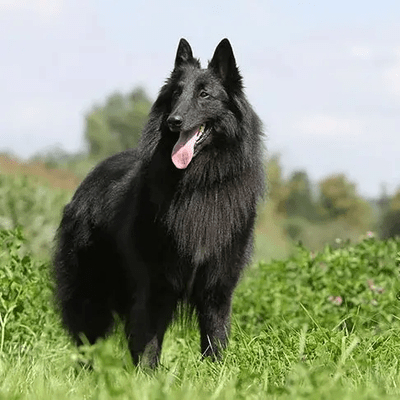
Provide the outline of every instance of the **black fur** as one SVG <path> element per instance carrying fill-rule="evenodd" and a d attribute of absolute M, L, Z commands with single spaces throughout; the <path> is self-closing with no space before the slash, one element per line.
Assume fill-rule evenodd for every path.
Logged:
<path fill-rule="evenodd" d="M 262 141 L 261 122 L 244 96 L 241 76 L 237 68 L 230 43 L 226 38 L 217 47 L 208 68 L 202 70 L 186 39 L 180 39 L 173 72 L 161 90 L 153 106 L 138 148 L 117 154 L 100 163 L 79 186 L 71 202 L 66 206 L 58 232 L 54 263 L 58 299 L 61 307 L 63 322 L 78 344 L 83 333 L 91 343 L 108 333 L 113 325 L 113 313 L 119 314 L 125 323 L 129 347 L 135 364 L 144 354 L 152 367 L 158 363 L 164 334 L 179 303 L 183 302 L 194 309 L 198 317 L 201 334 L 201 353 L 218 359 L 228 337 L 232 294 L 244 267 L 250 260 L 257 203 L 263 192 Z M 177 169 L 171 160 L 172 150 L 179 137 L 195 130 L 203 124 L 206 132 L 194 149 L 194 156 L 185 169 Z"/>

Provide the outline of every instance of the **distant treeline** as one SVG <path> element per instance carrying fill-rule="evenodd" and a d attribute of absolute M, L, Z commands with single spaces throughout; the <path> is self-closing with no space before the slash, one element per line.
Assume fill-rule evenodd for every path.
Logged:
<path fill-rule="evenodd" d="M 268 193 L 266 197 L 266 203 L 261 206 L 259 222 L 259 230 L 266 231 L 276 230 L 276 235 L 283 235 L 296 242 L 301 241 L 309 247 L 318 249 L 327 242 L 333 243 L 338 238 L 356 240 L 367 231 L 372 231 L 383 239 L 400 234 L 400 188 L 392 197 L 383 191 L 379 199 L 367 201 L 358 194 L 355 185 L 343 174 L 329 176 L 314 185 L 305 171 L 294 171 L 289 178 L 284 178 L 279 155 L 271 155 L 266 160 Z M 114 93 L 107 98 L 103 104 L 94 106 L 86 115 L 84 137 L 87 148 L 79 154 L 68 154 L 59 149 L 54 149 L 44 154 L 39 154 L 36 158 L 44 159 L 48 167 L 64 167 L 72 170 L 81 178 L 100 160 L 119 151 L 136 146 L 151 107 L 152 101 L 143 88 L 138 87 L 128 94 Z M 271 226 L 271 219 L 275 222 Z"/>

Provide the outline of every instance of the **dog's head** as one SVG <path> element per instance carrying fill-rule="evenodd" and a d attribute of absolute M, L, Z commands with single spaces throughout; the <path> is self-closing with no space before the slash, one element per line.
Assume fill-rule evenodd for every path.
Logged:
<path fill-rule="evenodd" d="M 226 126 L 233 119 L 232 98 L 242 91 L 242 79 L 238 70 L 231 45 L 228 39 L 223 39 L 217 47 L 211 60 L 206 69 L 201 69 L 199 60 L 194 58 L 189 44 L 185 39 L 181 39 L 177 51 L 174 69 L 164 88 L 167 96 L 169 107 L 166 123 L 170 132 L 179 133 L 179 137 L 173 148 L 171 157 L 174 164 L 178 169 L 185 169 L 196 155 L 206 146 L 212 142 L 217 142 L 226 139 L 229 131 Z"/>

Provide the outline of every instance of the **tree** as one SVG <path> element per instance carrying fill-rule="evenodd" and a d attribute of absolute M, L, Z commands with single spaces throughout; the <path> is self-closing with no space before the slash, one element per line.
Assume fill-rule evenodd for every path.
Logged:
<path fill-rule="evenodd" d="M 368 203 L 357 194 L 355 185 L 347 180 L 344 174 L 339 174 L 327 178 L 321 181 L 319 185 L 320 193 L 319 205 L 322 218 L 326 220 L 334 220 L 341 219 L 346 221 L 350 226 L 362 229 L 366 229 L 370 228 L 372 221 L 372 210 Z"/>
<path fill-rule="evenodd" d="M 287 197 L 287 191 L 286 184 L 283 177 L 279 154 L 274 154 L 268 159 L 267 164 L 267 187 L 268 199 L 273 202 L 274 206 L 274 210 L 279 213 L 285 213 L 285 201 Z"/>
<path fill-rule="evenodd" d="M 317 215 L 312 197 L 311 186 L 307 173 L 304 171 L 295 171 L 292 175 L 288 183 L 288 193 L 285 202 L 286 213 L 288 217 L 302 217 L 310 221 L 314 221 L 317 219 Z"/>
<path fill-rule="evenodd" d="M 386 239 L 391 237 L 400 236 L 400 189 L 399 189 L 392 198 L 390 202 L 387 210 L 384 214 L 382 220 L 381 229 L 381 233 L 382 237 Z"/>
<path fill-rule="evenodd" d="M 268 196 L 269 200 L 273 202 L 275 211 L 285 217 L 302 217 L 312 221 L 317 220 L 317 214 L 312 196 L 311 184 L 306 171 L 294 171 L 288 181 L 283 178 L 282 169 L 280 162 L 280 154 L 275 154 L 268 159 L 267 166 L 267 178 Z"/>
<path fill-rule="evenodd" d="M 134 147 L 138 144 L 142 130 L 146 122 L 151 105 L 150 99 L 142 88 L 138 88 L 126 96 L 118 92 L 111 95 L 107 98 L 105 105 L 101 106 L 96 106 L 86 117 L 85 138 L 88 144 L 90 156 L 96 159 L 102 159 L 117 152 Z"/>
<path fill-rule="evenodd" d="M 379 211 L 381 214 L 385 214 L 388 210 L 390 205 L 390 196 L 389 196 L 386 184 L 382 183 L 384 184 L 381 184 L 381 192 L 379 198 L 377 202 L 378 208 L 379 206 Z"/>

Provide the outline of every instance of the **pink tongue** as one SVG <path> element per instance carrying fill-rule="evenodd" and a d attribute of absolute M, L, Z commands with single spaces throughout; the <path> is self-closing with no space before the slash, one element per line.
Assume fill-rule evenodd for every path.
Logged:
<path fill-rule="evenodd" d="M 185 133 L 180 132 L 180 136 L 172 151 L 172 160 L 177 169 L 183 169 L 187 168 L 193 157 L 194 151 L 194 146 L 196 141 L 197 135 L 199 131 L 197 129 L 189 133 L 185 132 Z"/>

